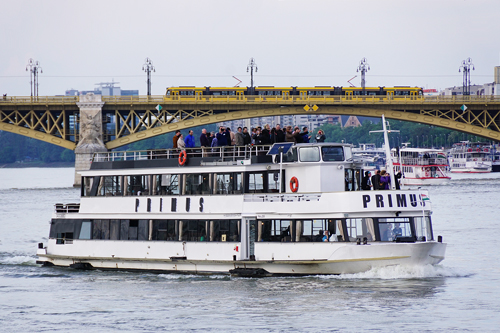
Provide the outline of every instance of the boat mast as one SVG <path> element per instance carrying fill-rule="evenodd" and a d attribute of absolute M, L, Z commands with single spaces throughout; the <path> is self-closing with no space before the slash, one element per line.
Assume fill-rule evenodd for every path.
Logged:
<path fill-rule="evenodd" d="M 386 159 L 386 171 L 390 173 L 391 186 L 391 190 L 396 188 L 395 183 L 395 177 L 393 164 L 391 154 L 391 149 L 389 143 L 388 137 L 388 133 L 392 131 L 387 129 L 384 113 L 382 116 L 383 130 L 381 131 L 370 131 L 369 133 L 383 132 L 384 134 L 384 144 Z M 396 130 L 392 132 L 400 132 Z M 401 167 L 401 162 L 400 165 Z"/>

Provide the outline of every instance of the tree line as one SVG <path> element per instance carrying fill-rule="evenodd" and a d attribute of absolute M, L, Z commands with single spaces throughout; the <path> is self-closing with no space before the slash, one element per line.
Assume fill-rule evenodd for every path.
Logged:
<path fill-rule="evenodd" d="M 62 162 L 74 162 L 75 156 L 73 151 L 38 140 L 8 132 L 0 131 L 0 163 L 31 162 L 43 163 Z M 454 143 L 467 140 L 472 141 L 489 141 L 476 136 L 446 129 L 422 124 L 395 120 L 389 120 L 390 130 L 399 130 L 399 132 L 390 132 L 389 139 L 391 147 L 400 146 L 404 143 L 409 143 L 411 147 L 424 147 L 449 148 Z M 383 129 L 379 119 L 369 118 L 364 118 L 362 126 L 354 127 L 343 127 L 339 125 L 325 124 L 319 128 L 323 130 L 326 137 L 326 142 L 341 142 L 350 143 L 356 146 L 363 143 L 374 143 L 380 148 L 383 142 L 383 133 L 371 133 L 369 132 Z M 172 141 L 174 132 L 139 141 L 119 148 L 116 150 L 140 150 L 172 148 Z M 199 138 L 202 128 L 217 132 L 217 124 L 211 124 L 192 128 L 198 147 L 199 145 Z M 311 133 L 313 139 L 318 129 Z M 187 134 L 188 129 L 181 131 Z"/>

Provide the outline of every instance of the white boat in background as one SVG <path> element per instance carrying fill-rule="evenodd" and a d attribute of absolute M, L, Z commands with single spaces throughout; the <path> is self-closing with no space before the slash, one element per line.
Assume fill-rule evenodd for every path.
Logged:
<path fill-rule="evenodd" d="M 373 171 L 382 169 L 386 165 L 385 156 L 385 152 L 384 148 L 377 148 L 375 143 L 361 143 L 358 148 L 352 148 L 353 155 L 356 157 L 360 157 L 364 162 L 363 170 L 368 171 Z"/>
<path fill-rule="evenodd" d="M 442 184 L 450 180 L 451 178 L 450 168 L 446 154 L 443 150 L 439 149 L 421 148 L 416 148 L 404 147 L 399 150 L 397 149 L 392 149 L 391 151 L 395 173 L 401 171 L 403 175 L 401 182 L 402 185 L 437 185 Z"/>
<path fill-rule="evenodd" d="M 491 152 L 492 164 L 492 172 L 500 172 L 500 150 L 496 150 L 498 149 L 495 147 L 493 147 Z"/>
<path fill-rule="evenodd" d="M 491 148 L 490 144 L 480 142 L 472 143 L 468 141 L 462 141 L 462 142 L 454 144 L 450 152 L 449 161 L 452 173 L 488 173 L 492 171 Z"/>

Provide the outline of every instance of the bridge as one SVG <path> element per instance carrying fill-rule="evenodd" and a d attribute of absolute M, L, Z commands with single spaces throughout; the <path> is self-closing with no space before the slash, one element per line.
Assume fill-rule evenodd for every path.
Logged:
<path fill-rule="evenodd" d="M 177 130 L 219 122 L 257 117 L 290 115 L 315 113 L 319 114 L 350 115 L 373 117 L 380 117 L 383 113 L 386 118 L 415 122 L 442 127 L 478 136 L 495 141 L 500 141 L 500 96 L 355 96 L 254 96 L 244 95 L 222 96 L 104 96 L 89 94 L 84 96 L 62 97 L 4 97 L 0 102 L 0 129 L 47 142 L 75 151 L 76 157 L 75 167 L 76 171 L 89 169 L 92 153 L 103 152 L 128 144 Z M 79 183 L 79 178 L 75 177 L 75 184 Z"/>

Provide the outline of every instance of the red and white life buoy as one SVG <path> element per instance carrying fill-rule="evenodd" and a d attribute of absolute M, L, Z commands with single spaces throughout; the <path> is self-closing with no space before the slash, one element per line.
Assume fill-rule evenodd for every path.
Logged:
<path fill-rule="evenodd" d="M 472 152 L 472 149 L 470 148 L 469 147 L 468 152 Z"/>
<path fill-rule="evenodd" d="M 489 152 L 489 150 L 490 149 L 486 148 L 485 147 L 484 152 Z"/>
<path fill-rule="evenodd" d="M 298 191 L 299 185 L 298 179 L 296 177 L 292 177 L 290 181 L 290 190 L 295 193 L 296 192 Z"/>
<path fill-rule="evenodd" d="M 185 150 L 184 150 L 179 153 L 179 155 L 178 162 L 180 166 L 182 166 L 186 164 L 187 160 L 187 154 Z"/>
<path fill-rule="evenodd" d="M 480 152 L 480 148 L 478 148 L 477 147 L 476 152 Z"/>

